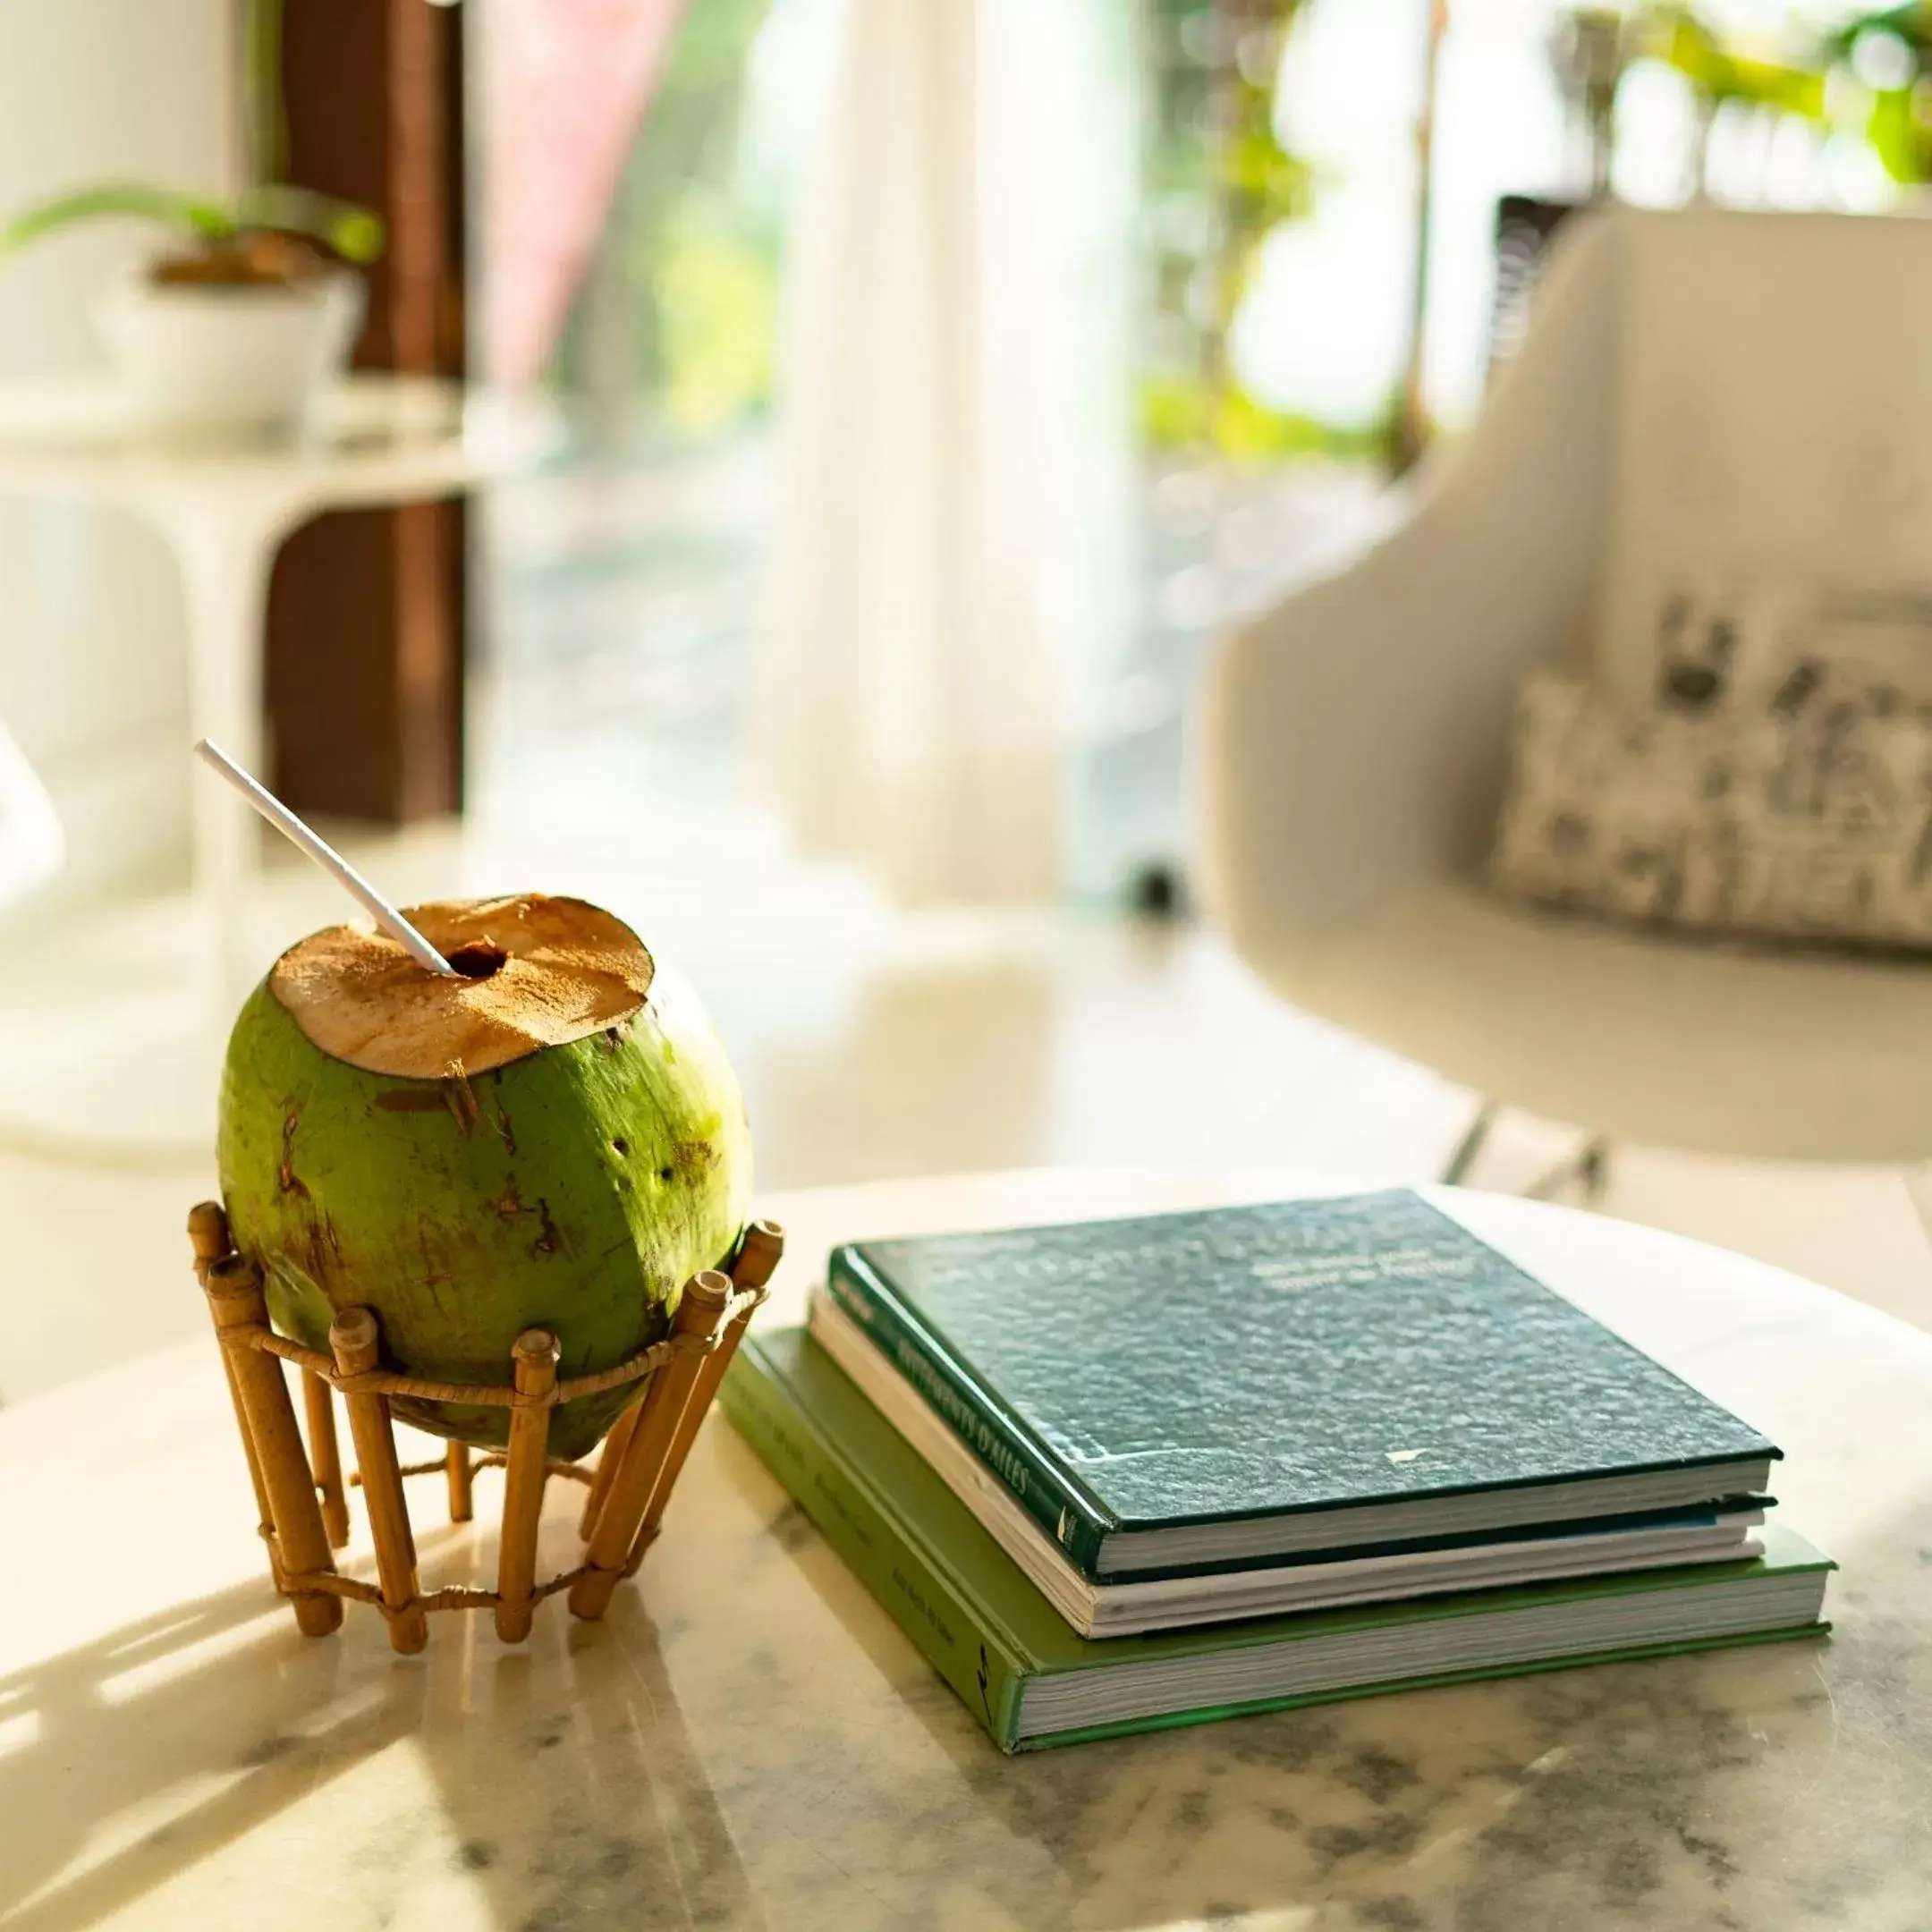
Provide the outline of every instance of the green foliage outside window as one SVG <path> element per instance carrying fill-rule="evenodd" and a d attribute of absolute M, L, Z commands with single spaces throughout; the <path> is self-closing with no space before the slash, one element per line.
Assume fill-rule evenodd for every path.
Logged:
<path fill-rule="evenodd" d="M 1862 131 L 1889 174 L 1901 184 L 1918 185 L 1932 180 L 1932 6 L 1909 3 L 1865 13 L 1842 24 L 1826 41 L 1828 56 L 1863 80 L 1870 97 Z"/>
<path fill-rule="evenodd" d="M 1275 126 L 1275 98 L 1283 45 L 1301 0 L 1148 0 L 1147 21 L 1150 124 L 1144 171 L 1149 299 L 1138 410 L 1141 435 L 1157 450 L 1198 449 L 1243 463 L 1336 447 L 1341 437 L 1311 419 L 1275 411 L 1242 387 L 1228 347 L 1236 317 L 1253 284 L 1267 238 L 1277 226 L 1309 212 L 1317 185 L 1310 164 L 1284 148 Z"/>
<path fill-rule="evenodd" d="M 1245 388 L 1229 352 L 1235 320 L 1251 291 L 1269 234 L 1310 212 L 1322 184 L 1313 165 L 1284 145 L 1275 120 L 1283 44 L 1304 0 L 1140 0 L 1143 51 L 1142 304 L 1135 408 L 1142 441 L 1155 451 L 1193 451 L 1248 465 L 1307 453 L 1370 455 L 1381 446 L 1383 429 L 1346 430 L 1270 407 Z M 629 377 L 652 419 L 677 431 L 708 435 L 757 417 L 771 401 L 783 208 L 773 185 L 742 180 L 742 126 L 751 51 L 773 0 L 690 0 L 621 184 L 611 225 L 619 258 L 603 267 L 625 285 Z M 1826 32 L 1770 43 L 1722 30 L 1690 4 L 1579 8 L 1607 24 L 1613 44 L 1612 91 L 1619 61 L 1660 60 L 1684 75 L 1696 93 L 1704 133 L 1721 109 L 1784 117 L 1866 139 L 1894 181 L 1913 185 L 1932 180 L 1932 0 L 1914 0 L 1860 15 Z M 564 387 L 580 385 L 589 352 L 581 312 L 567 326 L 555 372 Z M 262 126 L 255 145 L 272 148 L 273 126 Z"/>
<path fill-rule="evenodd" d="M 768 404 L 772 393 L 776 314 L 776 238 L 752 226 L 719 194 L 691 193 L 674 207 L 660 233 L 651 280 L 655 309 L 659 391 L 665 418 L 681 431 L 700 435 L 724 430 Z"/>
<path fill-rule="evenodd" d="M 601 258 L 564 327 L 551 377 L 564 391 L 598 388 L 596 309 L 601 301 L 614 301 L 622 315 L 623 369 L 601 373 L 619 377 L 651 424 L 676 434 L 715 435 L 757 416 L 770 403 L 782 211 L 741 182 L 742 128 L 751 54 L 772 0 L 689 0 L 616 191 Z"/>
<path fill-rule="evenodd" d="M 1932 4 L 1911 0 L 1842 20 L 1830 30 L 1808 35 L 1790 27 L 1776 43 L 1744 36 L 1712 24 L 1693 4 L 1653 3 L 1624 13 L 1623 60 L 1658 59 L 1683 74 L 1694 90 L 1705 134 L 1719 109 L 1730 108 L 1809 123 L 1822 133 L 1848 133 L 1866 141 L 1894 182 L 1911 187 L 1932 181 Z M 1700 152 L 1692 173 L 1701 183 L 1704 160 Z M 1578 13 L 1614 15 L 1615 10 L 1589 7 Z"/>

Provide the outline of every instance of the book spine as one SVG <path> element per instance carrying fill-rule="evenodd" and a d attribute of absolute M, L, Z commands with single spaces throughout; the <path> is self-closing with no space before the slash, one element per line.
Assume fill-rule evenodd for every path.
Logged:
<path fill-rule="evenodd" d="M 848 1248 L 834 1250 L 828 1263 L 827 1286 L 834 1298 L 988 1471 L 1008 1489 L 1089 1581 L 1098 1578 L 1101 1543 L 1112 1525 L 1088 1497 L 1068 1482 L 1026 1431 L 987 1398 L 929 1335 L 908 1319 L 862 1258 Z"/>
<path fill-rule="evenodd" d="M 733 1362 L 718 1396 L 725 1415 L 835 1549 L 963 1702 L 1002 1751 L 1015 1750 L 1021 1692 L 1029 1672 L 1003 1633 L 984 1623 L 936 1563 L 898 1529 L 859 1477 L 818 1432 L 779 1383 L 743 1354 Z"/>

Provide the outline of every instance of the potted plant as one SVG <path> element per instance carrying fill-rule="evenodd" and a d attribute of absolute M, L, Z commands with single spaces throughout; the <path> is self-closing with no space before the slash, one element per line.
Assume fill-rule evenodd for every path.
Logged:
<path fill-rule="evenodd" d="M 0 230 L 0 258 L 76 223 L 106 216 L 138 217 L 163 231 L 163 246 L 105 290 L 95 316 L 103 343 L 141 423 L 172 432 L 282 436 L 301 429 L 317 396 L 345 364 L 361 322 L 365 291 L 358 270 L 382 252 L 384 225 L 369 211 L 282 182 L 283 120 L 279 85 L 279 0 L 250 0 L 246 13 L 243 92 L 248 185 L 232 198 L 206 198 L 140 182 L 99 182 L 60 194 L 18 214 Z"/>

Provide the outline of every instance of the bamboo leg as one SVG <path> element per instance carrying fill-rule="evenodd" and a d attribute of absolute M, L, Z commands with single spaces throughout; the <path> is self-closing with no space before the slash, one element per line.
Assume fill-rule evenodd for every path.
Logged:
<path fill-rule="evenodd" d="M 697 1379 L 666 1459 L 665 1469 L 630 1552 L 626 1570 L 634 1571 L 657 1524 L 753 1312 L 749 1305 L 726 1328 L 716 1350 L 702 1359 Z M 733 1288 L 740 1292 L 765 1288 L 784 1251 L 784 1232 L 776 1224 L 761 1220 L 749 1228 L 730 1275 Z"/>
<path fill-rule="evenodd" d="M 642 1400 L 641 1393 L 615 1419 L 607 1434 L 580 1521 L 580 1538 L 588 1542 L 594 1533 L 595 1526 L 638 1419 Z"/>
<path fill-rule="evenodd" d="M 322 1516 L 332 1548 L 345 1547 L 350 1537 L 350 1521 L 345 1496 L 330 1384 L 307 1370 L 302 1375 L 310 1464 L 314 1483 L 320 1495 Z"/>
<path fill-rule="evenodd" d="M 467 1522 L 473 1518 L 473 1473 L 467 1445 L 451 1441 L 446 1451 L 446 1469 L 450 1516 L 452 1522 Z"/>
<path fill-rule="evenodd" d="M 194 1252 L 196 1275 L 206 1292 L 211 1269 L 231 1252 L 231 1240 L 225 1211 L 217 1203 L 203 1202 L 190 1211 L 188 1228 Z M 274 1532 L 273 1513 L 240 1388 L 227 1349 L 222 1349 L 225 1373 L 258 1506 L 258 1527 L 265 1537 Z"/>
<path fill-rule="evenodd" d="M 231 1252 L 232 1241 L 225 1209 L 216 1202 L 201 1202 L 190 1210 L 187 1225 L 194 1255 L 198 1276 L 205 1275 L 207 1271 Z"/>
<path fill-rule="evenodd" d="M 775 1222 L 758 1221 L 747 1229 L 738 1254 L 729 1271 L 735 1290 L 761 1290 L 769 1280 L 784 1250 L 784 1232 Z M 587 1542 L 593 1535 L 598 1515 L 637 1421 L 642 1395 L 616 1419 L 608 1434 L 580 1521 L 580 1534 Z M 692 1401 L 696 1417 L 702 1419 L 735 1346 L 737 1337 L 728 1337 L 721 1345 L 722 1360 L 708 1384 Z M 674 1447 L 672 1479 L 674 1482 L 695 1435 L 698 1423 L 688 1415 L 681 1449 Z"/>
<path fill-rule="evenodd" d="M 513 1643 L 526 1640 L 531 1629 L 538 1524 L 544 1492 L 550 1408 L 530 1400 L 512 1409 L 499 1560 L 498 1604 L 494 1615 L 500 1640 Z M 516 1393 L 524 1397 L 545 1397 L 555 1388 L 560 1350 L 556 1337 L 547 1330 L 534 1327 L 519 1335 L 512 1354 Z"/>
<path fill-rule="evenodd" d="M 572 1614 L 588 1621 L 601 1617 L 623 1573 L 634 1539 L 646 1515 L 705 1356 L 694 1350 L 675 1354 L 654 1373 L 640 1416 L 597 1521 L 587 1554 L 585 1572 L 572 1589 L 568 1604 Z M 714 1334 L 731 1292 L 731 1281 L 719 1272 L 706 1270 L 685 1285 L 674 1326 L 674 1334 L 702 1340 Z"/>
<path fill-rule="evenodd" d="M 377 1562 L 379 1583 L 393 1649 L 411 1654 L 422 1648 L 427 1640 L 427 1615 L 415 1601 L 418 1596 L 416 1560 L 386 1397 L 377 1392 L 343 1393 Z M 378 1331 L 375 1316 L 365 1307 L 342 1311 L 332 1325 L 329 1339 L 338 1371 L 345 1377 L 364 1374 L 377 1367 Z"/>
<path fill-rule="evenodd" d="M 258 1495 L 266 1501 L 279 1565 L 278 1588 L 287 1575 L 333 1572 L 334 1564 L 303 1446 L 278 1359 L 250 1347 L 228 1344 L 228 1336 L 248 1329 L 268 1327 L 260 1276 L 252 1262 L 232 1253 L 208 1267 L 206 1287 L 213 1320 L 224 1341 L 224 1352 L 258 1481 Z M 333 1594 L 294 1594 L 293 1606 L 299 1627 L 309 1636 L 326 1635 L 340 1626 L 343 1605 Z"/>

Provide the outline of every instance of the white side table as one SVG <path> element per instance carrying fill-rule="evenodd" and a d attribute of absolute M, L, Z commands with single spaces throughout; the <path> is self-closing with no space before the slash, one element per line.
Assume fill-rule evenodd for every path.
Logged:
<path fill-rule="evenodd" d="M 60 496 L 124 509 L 144 521 L 167 542 L 182 574 L 188 620 L 192 733 L 215 737 L 251 770 L 261 768 L 263 620 L 270 576 L 280 544 L 300 525 L 324 510 L 435 500 L 462 494 L 514 466 L 531 436 L 504 406 L 438 379 L 368 374 L 344 382 L 311 439 L 284 446 L 200 446 L 162 440 L 131 428 L 125 399 L 108 381 L 0 386 L 0 491 L 24 496 Z M 246 809 L 217 784 L 195 784 L 195 883 L 208 902 L 219 936 L 224 990 L 237 995 L 253 977 L 238 936 L 255 843 Z"/>
<path fill-rule="evenodd" d="M 127 510 L 160 533 L 182 575 L 190 653 L 191 735 L 215 737 L 247 767 L 260 771 L 263 734 L 263 625 L 269 578 L 280 544 L 301 524 L 324 510 L 437 500 L 464 493 L 527 461 L 540 441 L 534 419 L 501 400 L 442 380 L 380 374 L 352 377 L 330 401 L 310 438 L 283 446 L 199 445 L 160 438 L 133 425 L 123 394 L 106 379 L 0 385 L 0 492 L 17 496 L 76 500 Z M 222 784 L 194 783 L 194 881 L 206 912 L 216 970 L 196 1030 L 226 1020 L 260 967 L 249 953 L 244 916 L 256 869 L 257 834 L 246 808 Z M 51 1131 L 64 1145 L 86 1137 L 84 1128 L 56 1121 Z M 177 1138 L 187 1146 L 203 1138 L 199 1120 Z"/>

